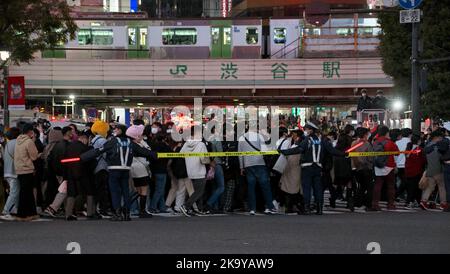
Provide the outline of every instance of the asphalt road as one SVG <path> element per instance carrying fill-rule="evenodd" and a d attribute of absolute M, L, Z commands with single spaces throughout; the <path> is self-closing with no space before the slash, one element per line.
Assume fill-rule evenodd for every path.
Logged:
<path fill-rule="evenodd" d="M 410 212 L 336 213 L 331 212 L 323 216 L 288 216 L 284 215 L 268 216 L 249 216 L 234 214 L 225 216 L 171 217 L 156 216 L 150 219 L 134 219 L 130 222 L 111 222 L 107 220 L 69 222 L 62 220 L 42 220 L 29 223 L 9 222 L 0 222 L 0 253 L 71 253 L 66 250 L 68 242 L 79 242 L 82 253 L 120 253 L 181 254 L 265 254 L 280 253 L 284 254 L 309 253 L 350 253 L 368 254 L 367 245 L 371 242 L 380 243 L 381 253 L 450 253 L 450 214 L 439 212 Z"/>

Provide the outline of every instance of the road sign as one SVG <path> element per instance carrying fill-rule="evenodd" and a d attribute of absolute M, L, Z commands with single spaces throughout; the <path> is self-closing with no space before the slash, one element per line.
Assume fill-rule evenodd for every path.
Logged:
<path fill-rule="evenodd" d="M 419 23 L 420 21 L 420 9 L 409 9 L 407 10 L 401 10 L 400 13 L 400 23 Z"/>
<path fill-rule="evenodd" d="M 418 6 L 422 3 L 422 0 L 399 0 L 399 3 L 402 8 L 407 9 L 413 9 Z"/>

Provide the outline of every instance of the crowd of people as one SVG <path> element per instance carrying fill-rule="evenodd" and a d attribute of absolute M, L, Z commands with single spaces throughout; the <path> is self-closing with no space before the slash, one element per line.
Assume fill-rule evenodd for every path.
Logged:
<path fill-rule="evenodd" d="M 6 199 L 0 219 L 9 220 L 30 221 L 44 216 L 50 218 L 63 217 L 68 221 L 75 221 L 81 216 L 94 220 L 107 218 L 113 221 L 130 221 L 132 214 L 145 219 L 161 213 L 181 214 L 189 217 L 201 214 L 226 214 L 239 211 L 254 215 L 258 212 L 269 214 L 323 214 L 325 190 L 329 192 L 329 207 L 334 208 L 338 199 L 346 201 L 348 210 L 381 211 L 380 200 L 387 200 L 387 210 L 395 210 L 399 207 L 410 209 L 419 208 L 437 208 L 449 213 L 448 201 L 450 194 L 450 123 L 438 126 L 420 136 L 414 135 L 411 129 L 390 129 L 382 124 L 375 129 L 347 125 L 340 130 L 328 129 L 324 132 L 317 122 L 309 121 L 301 128 L 281 124 L 276 147 L 269 147 L 268 135 L 254 131 L 252 126 L 247 126 L 244 134 L 237 137 L 235 131 L 226 131 L 221 136 L 213 127 L 211 138 L 204 140 L 194 129 L 189 139 L 178 143 L 172 139 L 172 131 L 177 129 L 173 123 L 144 125 L 144 121 L 136 119 L 131 126 L 100 121 L 89 123 L 81 130 L 74 124 L 64 127 L 50 127 L 37 123 L 23 123 L 8 130 L 2 143 L 2 160 Z M 241 152 L 278 150 L 279 155 L 269 156 L 158 158 L 158 153 L 178 152 Z M 349 157 L 349 152 L 386 152 L 409 151 L 398 155 Z"/>

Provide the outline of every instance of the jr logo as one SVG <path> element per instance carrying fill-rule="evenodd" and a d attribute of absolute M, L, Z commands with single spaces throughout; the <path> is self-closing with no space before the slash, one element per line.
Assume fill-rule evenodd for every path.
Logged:
<path fill-rule="evenodd" d="M 185 65 L 177 65 L 176 67 L 176 71 L 175 71 L 172 69 L 170 69 L 170 74 L 174 76 L 180 76 L 180 73 L 184 74 L 182 75 L 187 75 L 187 66 Z"/>

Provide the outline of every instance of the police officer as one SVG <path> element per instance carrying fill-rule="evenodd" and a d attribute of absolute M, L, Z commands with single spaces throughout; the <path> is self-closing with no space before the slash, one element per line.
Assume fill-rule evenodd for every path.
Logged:
<path fill-rule="evenodd" d="M 311 209 L 310 205 L 311 197 L 311 187 L 314 191 L 314 197 L 316 205 L 317 215 L 323 215 L 323 195 L 321 178 L 322 174 L 322 164 L 324 159 L 325 151 L 332 155 L 344 157 L 346 153 L 336 150 L 331 144 L 331 143 L 322 138 L 318 127 L 314 122 L 307 122 L 304 128 L 305 130 L 305 139 L 300 145 L 294 148 L 278 151 L 284 155 L 303 154 L 300 161 L 302 169 L 302 186 L 304 194 L 305 214 L 311 214 Z"/>

